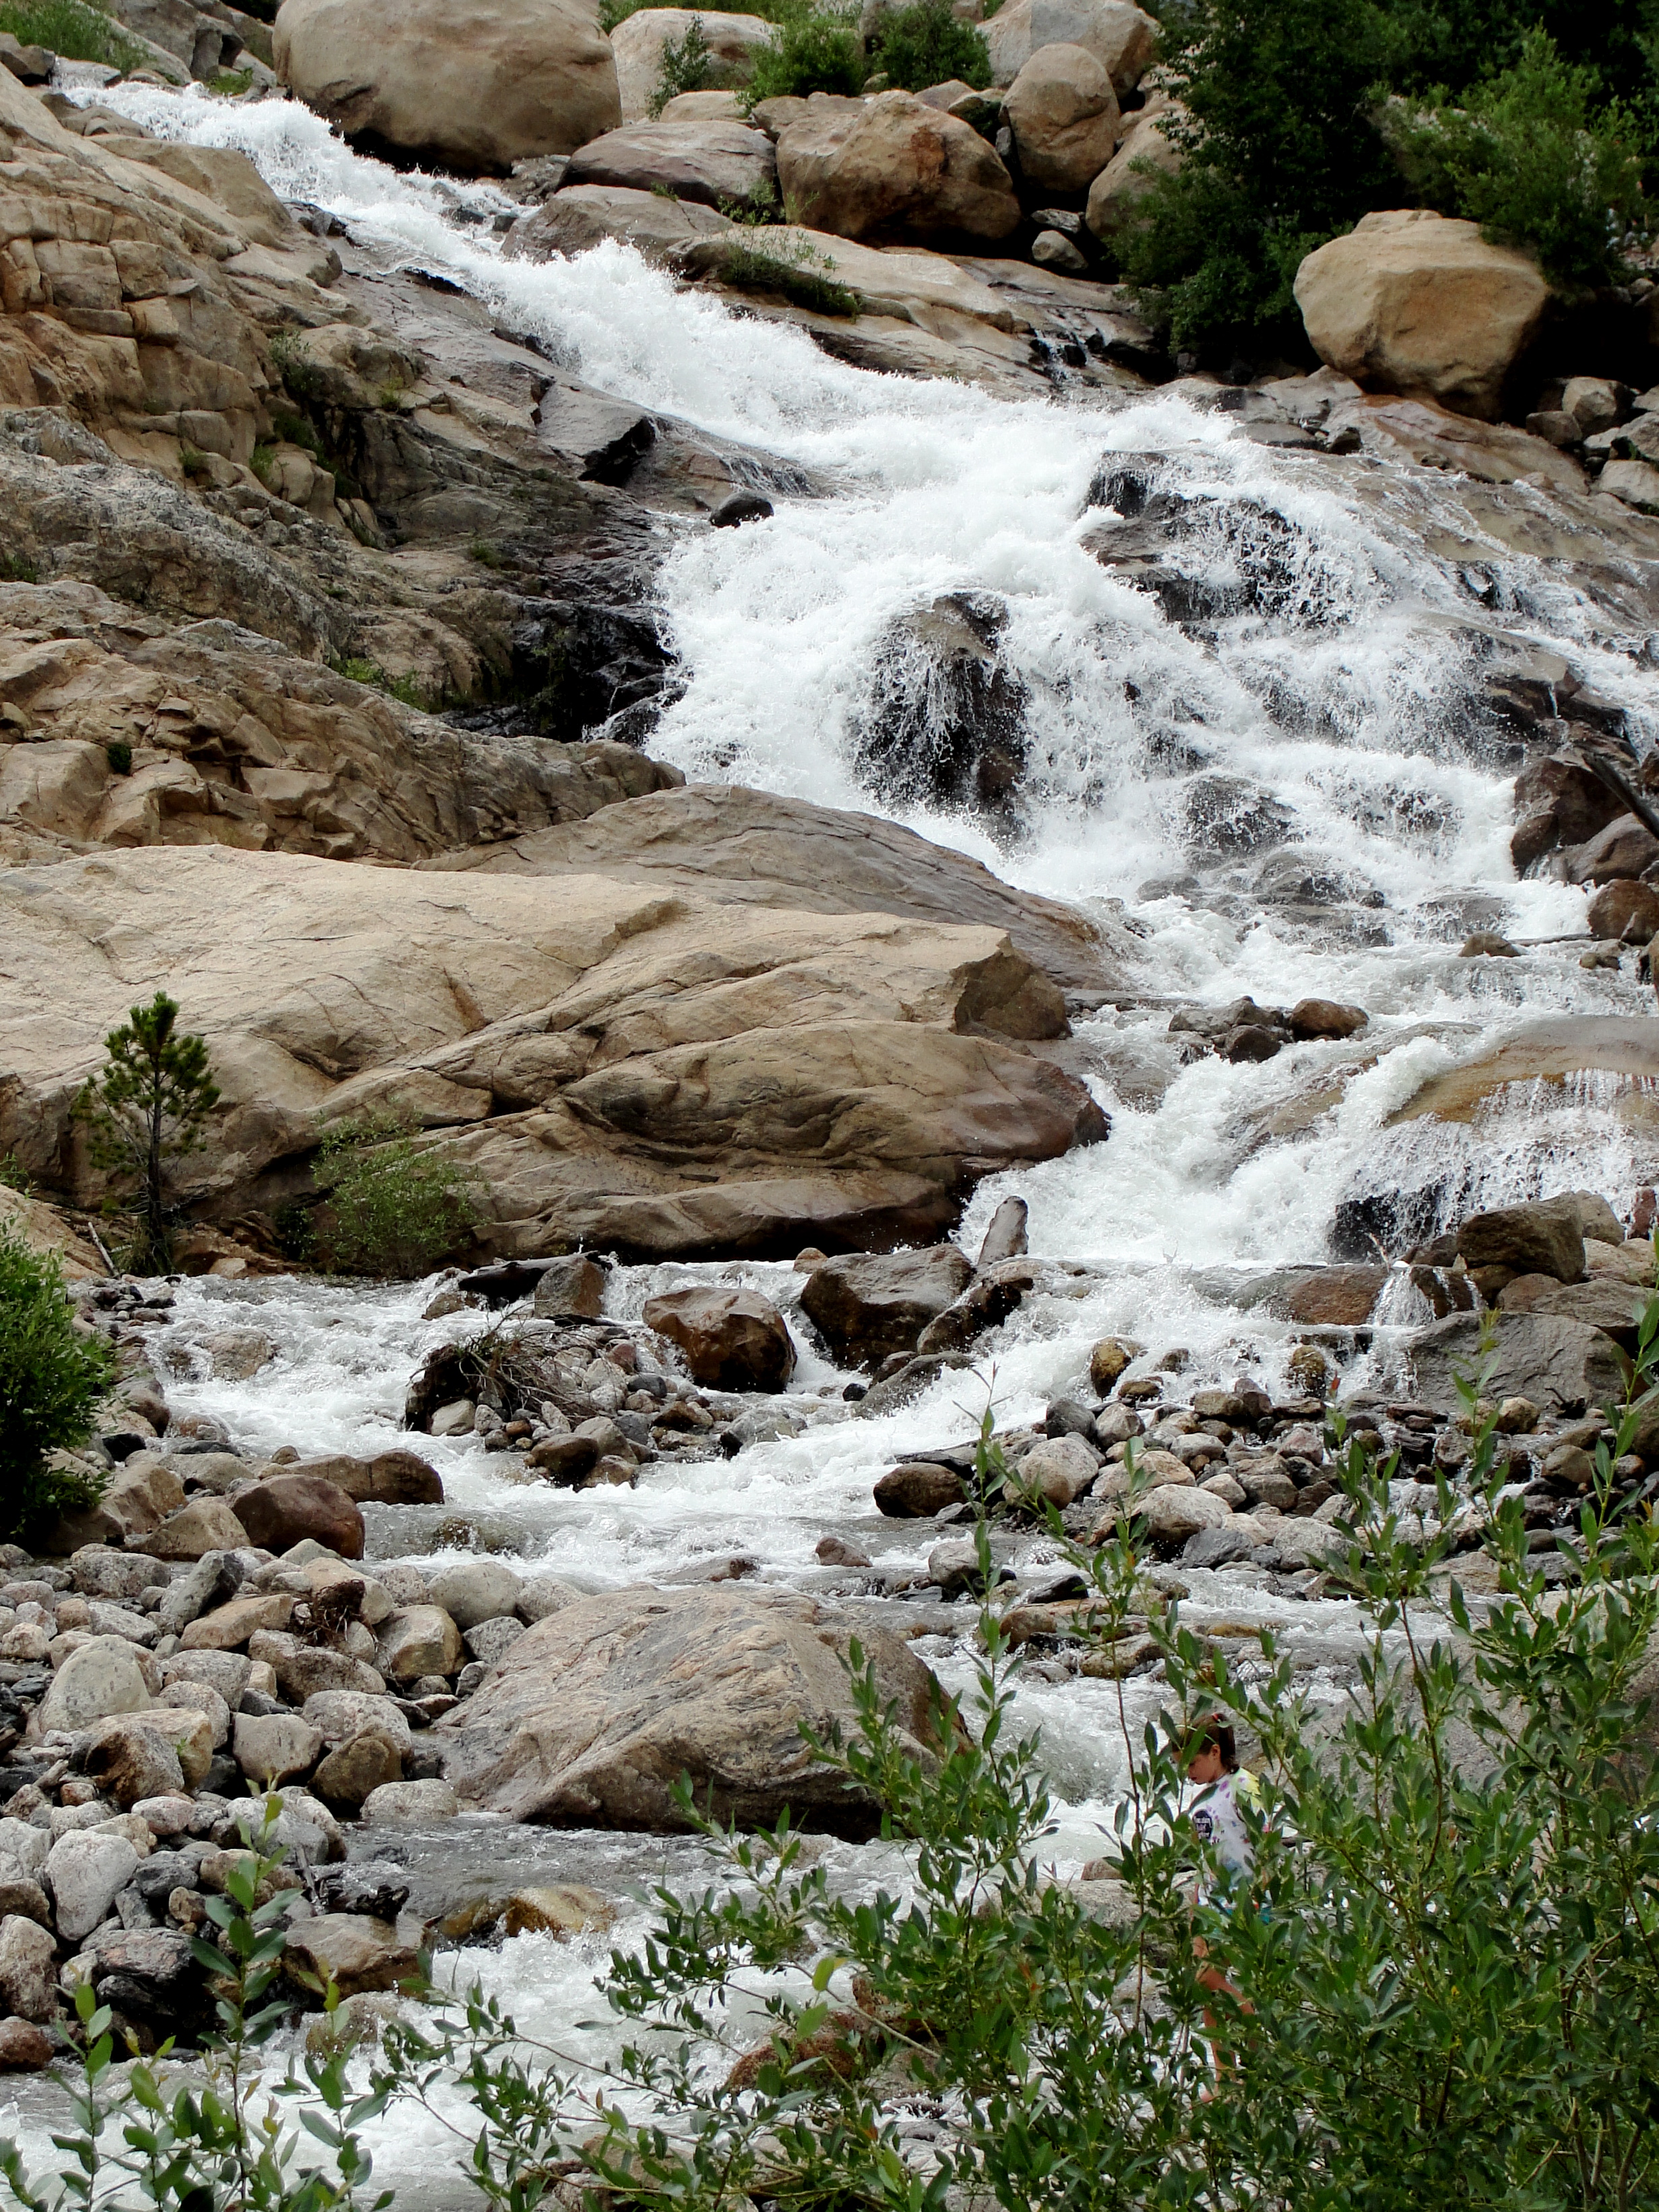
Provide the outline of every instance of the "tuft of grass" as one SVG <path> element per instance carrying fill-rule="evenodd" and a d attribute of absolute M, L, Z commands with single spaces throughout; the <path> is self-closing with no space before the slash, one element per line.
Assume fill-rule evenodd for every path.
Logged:
<path fill-rule="evenodd" d="M 222 97 L 235 98 L 247 93 L 254 79 L 252 69 L 241 70 L 221 70 L 208 81 L 208 89 Z"/>
<path fill-rule="evenodd" d="M 106 745 L 106 760 L 112 773 L 124 777 L 131 774 L 133 762 L 133 750 L 131 743 L 124 740 L 112 740 Z"/>
<path fill-rule="evenodd" d="M 834 279 L 834 257 L 822 253 L 799 237 L 783 250 L 743 244 L 728 246 L 720 269 L 723 280 L 738 289 L 775 293 L 806 311 L 843 319 L 857 319 L 860 311 L 856 294 Z"/>
<path fill-rule="evenodd" d="M 0 555 L 0 581 L 18 581 L 34 584 L 39 582 L 38 566 L 25 556 L 5 553 Z"/>
<path fill-rule="evenodd" d="M 96 63 L 126 72 L 144 64 L 149 58 L 102 9 L 88 3 L 89 0 L 0 0 L 0 31 L 14 35 L 21 44 L 42 46 L 63 58 Z"/>
<path fill-rule="evenodd" d="M 478 538 L 472 541 L 469 547 L 470 557 L 491 570 L 502 570 L 509 565 L 500 549 L 487 540 Z"/>
<path fill-rule="evenodd" d="M 180 459 L 183 471 L 186 477 L 193 479 L 208 476 L 210 471 L 207 455 L 186 441 L 180 440 Z"/>

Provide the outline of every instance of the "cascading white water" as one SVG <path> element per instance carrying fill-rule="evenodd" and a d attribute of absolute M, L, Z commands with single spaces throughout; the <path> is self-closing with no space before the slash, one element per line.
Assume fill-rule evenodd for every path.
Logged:
<path fill-rule="evenodd" d="M 1475 598 L 1457 562 L 1429 549 L 1442 525 L 1472 530 L 1453 493 L 1428 474 L 1264 450 L 1178 394 L 1006 402 L 962 386 L 873 376 L 827 358 L 798 330 L 733 317 L 614 246 L 547 265 L 501 260 L 487 219 L 509 205 L 495 190 L 404 175 L 352 155 L 303 108 L 125 85 L 95 95 L 162 134 L 246 150 L 279 194 L 325 204 L 381 257 L 443 270 L 592 384 L 811 472 L 812 495 L 779 495 L 767 526 L 719 533 L 671 526 L 659 598 L 687 681 L 651 745 L 690 774 L 895 815 L 1024 885 L 1091 906 L 1120 900 L 1142 931 L 1136 986 L 1148 999 L 1338 998 L 1370 1011 L 1363 1039 L 1293 1048 L 1264 1066 L 1164 1059 L 1168 1007 L 1109 1009 L 1078 1025 L 1114 1124 L 1108 1144 L 981 1188 L 961 1232 L 971 1252 L 996 1200 L 1014 1188 L 1030 1202 L 1032 1250 L 1088 1272 L 1026 1303 L 980 1364 L 879 1420 L 856 1416 L 808 1344 L 787 1407 L 802 1428 L 731 1461 L 647 1469 L 635 1492 L 552 1494 L 511 1482 L 474 1442 L 434 1443 L 453 1510 L 525 1551 L 531 1568 L 608 1586 L 743 1551 L 762 1579 L 813 1587 L 817 1534 L 854 1526 L 882 1565 L 920 1566 L 927 1539 L 870 1512 L 871 1479 L 906 1449 L 965 1436 L 994 1388 L 1000 1414 L 1018 1420 L 1079 1380 L 1091 1342 L 1112 1331 L 1188 1352 L 1190 1381 L 1224 1377 L 1247 1359 L 1279 1381 L 1289 1328 L 1206 1297 L 1188 1270 L 1322 1257 L 1335 1202 L 1367 1172 L 1370 1188 L 1449 1181 L 1468 1202 L 1586 1187 L 1616 1195 L 1653 1176 L 1656 1146 L 1626 1086 L 1543 1085 L 1465 1124 L 1389 1120 L 1418 1087 L 1540 1012 L 1628 1013 L 1651 1006 L 1632 976 L 1581 969 L 1572 945 L 1516 961 L 1460 961 L 1458 902 L 1484 900 L 1515 937 L 1544 939 L 1583 929 L 1584 892 L 1549 881 L 1516 882 L 1508 856 L 1511 781 L 1467 740 L 1470 623 L 1492 621 L 1555 647 L 1647 732 L 1659 733 L 1659 681 L 1563 575 L 1492 544 Z M 978 821 L 890 803 L 860 781 L 853 745 L 876 647 L 895 617 L 945 592 L 995 592 L 1009 610 L 999 648 L 1025 684 L 1030 767 L 1022 825 L 1002 844 Z M 179 1402 L 222 1414 L 247 1443 L 353 1451 L 386 1439 L 421 1354 L 456 1325 L 421 1322 L 425 1291 L 204 1282 L 184 1287 L 176 1320 L 185 1339 L 234 1316 L 267 1329 L 281 1353 L 252 1383 L 176 1378 Z M 1249 895 L 1200 903 L 1154 883 L 1183 868 L 1183 778 L 1159 766 L 1154 738 L 1173 727 L 1213 774 L 1263 789 L 1290 811 L 1289 839 L 1375 898 L 1376 929 L 1344 938 L 1296 927 Z M 1184 558 L 1224 580 L 1253 514 L 1275 517 L 1273 610 L 1222 621 L 1212 641 L 1189 636 L 1084 549 L 1090 488 L 1107 455 L 1133 457 L 1155 485 L 1214 503 Z M 1023 1693 L 1066 1804 L 1054 1854 L 1072 1866 L 1091 1851 L 1091 1820 L 1122 1770 L 1115 1687 L 1032 1680 Z M 510 1943 L 489 1975 L 550 2021 L 583 2017 L 604 1947 Z M 786 1267 L 618 1270 L 611 1303 L 622 1316 L 667 1281 L 743 1279 L 788 1303 L 797 1280 Z M 1340 1610 L 1253 1593 L 1252 1611 L 1316 1635 Z M 424 1553 L 438 1516 L 406 1514 L 386 1538 Z M 964 1678 L 963 1650 L 922 1646 L 949 1680 Z"/>

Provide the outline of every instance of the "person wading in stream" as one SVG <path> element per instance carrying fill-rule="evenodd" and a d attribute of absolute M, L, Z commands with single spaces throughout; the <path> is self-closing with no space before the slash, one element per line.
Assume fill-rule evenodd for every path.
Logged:
<path fill-rule="evenodd" d="M 1220 1714 L 1211 1714 L 1186 1731 L 1182 1747 L 1189 1781 L 1200 1793 L 1188 1810 L 1194 1833 L 1212 1856 L 1217 1875 L 1200 1873 L 1194 1903 L 1214 1903 L 1232 1914 L 1252 1910 L 1251 1886 L 1255 1870 L 1255 1849 L 1242 1808 L 1256 1808 L 1260 1794 L 1255 1778 L 1238 1767 L 1234 1732 Z M 1204 1936 L 1194 1934 L 1193 1943 L 1200 1987 L 1231 1996 L 1246 2014 L 1253 2009 L 1218 1966 L 1206 1964 L 1210 1949 Z M 1218 2081 L 1224 2064 L 1215 2017 L 1207 2008 L 1203 2014 Z"/>

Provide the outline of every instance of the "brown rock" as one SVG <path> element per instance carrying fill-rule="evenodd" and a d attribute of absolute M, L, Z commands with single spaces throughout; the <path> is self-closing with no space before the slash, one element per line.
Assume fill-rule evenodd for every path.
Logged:
<path fill-rule="evenodd" d="M 317 1476 L 285 1471 L 269 1476 L 234 1493 L 231 1504 L 251 1542 L 279 1554 L 307 1538 L 315 1540 L 343 1559 L 361 1559 L 364 1553 L 364 1522 L 360 1509 L 338 1485 Z"/>
<path fill-rule="evenodd" d="M 535 1313 L 541 1317 L 598 1319 L 602 1312 L 606 1279 L 605 1271 L 594 1260 L 579 1255 L 555 1259 L 544 1271 L 537 1284 L 532 1302 Z"/>
<path fill-rule="evenodd" d="M 33 1917 L 11 1915 L 0 1921 L 0 2002 L 9 2014 L 28 2021 L 48 2023 L 55 2019 L 57 2011 L 56 1948 L 51 1933 Z"/>
<path fill-rule="evenodd" d="M 753 1291 L 694 1288 L 665 1293 L 648 1300 L 643 1311 L 646 1325 L 677 1346 L 693 1379 L 702 1385 L 728 1391 L 779 1392 L 786 1388 L 795 1367 L 796 1352 L 782 1316 L 770 1301 Z"/>
<path fill-rule="evenodd" d="M 82 1759 L 88 1778 L 125 1810 L 143 1798 L 179 1794 L 185 1785 L 178 1753 L 160 1728 L 147 1726 L 134 1716 L 118 1716 L 99 1724 Z"/>
<path fill-rule="evenodd" d="M 677 199 L 720 207 L 725 202 L 762 205 L 776 194 L 777 163 L 769 138 L 740 121 L 640 121 L 591 140 L 573 155 L 567 175 L 569 184 L 671 193 Z"/>
<path fill-rule="evenodd" d="M 508 1936 L 550 1932 L 559 1936 L 602 1930 L 615 1923 L 617 1910 L 599 1893 L 581 1885 L 561 1883 L 518 1890 L 508 1898 L 502 1917 L 503 1931 Z"/>
<path fill-rule="evenodd" d="M 1019 226 L 1020 210 L 1008 173 L 991 148 L 968 125 L 903 92 L 887 92 L 866 101 L 813 95 L 803 116 L 784 126 L 776 143 L 780 187 L 791 221 L 852 239 L 891 236 L 921 240 L 955 234 L 994 240 L 1006 238 Z"/>
<path fill-rule="evenodd" d="M 1368 1026 L 1368 1016 L 1362 1008 L 1326 1000 L 1306 999 L 1296 1003 L 1290 1013 L 1291 1034 L 1298 1040 L 1343 1039 Z"/>
<path fill-rule="evenodd" d="M 286 1630 L 293 1612 L 295 1599 L 279 1592 L 264 1595 L 237 1599 L 187 1624 L 180 1635 L 181 1649 L 233 1651 L 242 1648 L 258 1630 Z"/>
<path fill-rule="evenodd" d="M 1541 321 L 1550 291 L 1535 263 L 1517 251 L 1486 243 L 1474 222 L 1448 219 L 1425 209 L 1369 213 L 1352 231 L 1308 254 L 1297 272 L 1294 290 L 1311 343 L 1327 365 L 1385 392 L 1437 400 L 1456 411 L 1489 420 L 1499 415 L 1505 378 Z"/>
<path fill-rule="evenodd" d="M 1352 431 L 1367 454 L 1464 475 L 1479 483 L 1499 485 L 1520 483 L 1553 491 L 1583 493 L 1585 475 L 1576 461 L 1543 441 L 1504 422 L 1479 421 L 1425 397 L 1371 392 L 1333 406 L 1323 427 L 1333 439 Z"/>
<path fill-rule="evenodd" d="M 1143 1347 L 1127 1340 L 1109 1336 L 1098 1341 L 1092 1348 L 1090 1359 L 1090 1378 L 1092 1386 L 1100 1395 L 1106 1396 L 1118 1382 Z"/>
<path fill-rule="evenodd" d="M 1644 882 L 1626 878 L 1607 882 L 1590 900 L 1586 917 L 1592 936 L 1603 940 L 1622 940 L 1646 945 L 1659 930 L 1659 890 Z"/>
<path fill-rule="evenodd" d="M 372 1791 L 384 1784 L 399 1780 L 403 1772 L 403 1759 L 396 1746 L 378 1732 L 360 1735 L 328 1753 L 316 1767 L 310 1786 L 329 1805 L 351 1811 L 360 1808 Z"/>
<path fill-rule="evenodd" d="M 519 158 L 571 151 L 622 119 L 615 59 L 594 15 L 572 0 L 489 0 L 469 18 L 466 38 L 457 40 L 453 16 L 434 0 L 289 0 L 272 39 L 277 73 L 294 92 L 352 139 L 384 143 L 435 166 L 466 173 L 505 172 Z"/>
<path fill-rule="evenodd" d="M 574 1486 L 591 1474 L 600 1455 L 598 1442 L 591 1437 L 572 1435 L 554 1437 L 533 1447 L 526 1455 L 526 1466 L 557 1486 Z"/>
<path fill-rule="evenodd" d="M 415 1948 L 400 1942 L 392 1923 L 367 1915 L 329 1912 L 295 1923 L 289 1931 L 287 1954 L 289 1966 L 348 1997 L 365 1991 L 395 1990 L 416 1974 L 418 1962 Z"/>
<path fill-rule="evenodd" d="M 1586 843 L 1564 856 L 1562 866 L 1567 881 L 1601 885 L 1640 876 L 1659 860 L 1659 842 L 1636 816 L 1626 813 L 1617 816 Z"/>
<path fill-rule="evenodd" d="M 1030 186 L 1068 194 L 1085 191 L 1111 160 L 1119 132 L 1119 112 L 1110 78 L 1100 61 L 1082 46 L 1056 44 L 1038 47 L 1024 64 L 1006 95 L 1004 114 L 1014 135 L 1023 176 Z"/>
<path fill-rule="evenodd" d="M 1586 1272 L 1582 1221 L 1577 1202 L 1569 1197 L 1541 1200 L 1471 1215 L 1458 1226 L 1458 1251 L 1470 1270 L 1503 1268 L 1511 1274 L 1543 1273 L 1565 1284 L 1582 1281 Z"/>
<path fill-rule="evenodd" d="M 143 1534 L 144 1549 L 153 1557 L 167 1560 L 197 1560 L 210 1551 L 240 1549 L 251 1540 L 238 1516 L 227 1502 L 216 1497 L 197 1498 Z"/>
<path fill-rule="evenodd" d="M 678 268 L 681 252 L 698 240 L 727 235 L 733 228 L 727 217 L 696 202 L 672 199 L 664 195 L 628 188 L 585 185 L 567 186 L 514 224 L 501 249 L 505 258 L 544 261 L 560 256 L 573 257 L 612 238 L 630 246 L 653 266 Z"/>
<path fill-rule="evenodd" d="M 931 1462 L 911 1462 L 901 1463 L 878 1480 L 873 1489 L 874 1501 L 883 1516 L 897 1518 L 925 1518 L 964 1501 L 967 1493 L 961 1478 L 952 1469 Z"/>
<path fill-rule="evenodd" d="M 56 2050 L 52 2041 L 43 2027 L 24 2019 L 14 2017 L 0 2021 L 0 2072 L 42 2072 L 52 2064 Z"/>
<path fill-rule="evenodd" d="M 943 1244 L 925 1250 L 830 1260 L 812 1271 L 801 1293 L 802 1308 L 818 1328 L 836 1359 L 871 1366 L 892 1353 L 913 1352 L 922 1329 L 966 1290 L 974 1271 L 955 1245 Z"/>
<path fill-rule="evenodd" d="M 1188 118 L 1184 106 L 1164 94 L 1151 93 L 1142 108 L 1122 118 L 1123 133 L 1115 154 L 1090 186 L 1085 220 L 1091 233 L 1109 246 L 1131 221 L 1153 180 L 1148 171 L 1174 175 L 1182 167 L 1185 152 L 1174 134 Z"/>
<path fill-rule="evenodd" d="M 388 1679 L 405 1683 L 428 1675 L 453 1676 L 462 1664 L 461 1634 L 451 1617 L 438 1606 L 416 1604 L 399 1610 L 382 1626 L 379 1646 L 380 1668 Z"/>
<path fill-rule="evenodd" d="M 1356 1264 L 1310 1269 L 1269 1303 L 1291 1320 L 1306 1325 L 1360 1326 L 1370 1319 L 1390 1272 L 1386 1267 Z"/>
<path fill-rule="evenodd" d="M 586 1599 L 537 1625 L 515 1644 L 490 1678 L 434 1731 L 451 1744 L 445 1771 L 465 1802 L 523 1820 L 672 1832 L 683 1823 L 669 1791 L 680 1771 L 689 1771 L 696 1798 L 717 1820 L 769 1824 L 787 1803 L 798 1825 L 856 1836 L 873 1833 L 880 1816 L 866 1794 L 812 1761 L 801 1741 L 802 1723 L 821 1734 L 835 1721 L 851 1725 L 852 1705 L 840 1656 L 849 1628 L 811 1601 L 724 1584 L 680 1591 L 626 1589 Z M 925 1758 L 932 1729 L 929 1672 L 890 1631 L 860 1627 L 884 1702 L 893 1702 L 900 1741 Z"/>

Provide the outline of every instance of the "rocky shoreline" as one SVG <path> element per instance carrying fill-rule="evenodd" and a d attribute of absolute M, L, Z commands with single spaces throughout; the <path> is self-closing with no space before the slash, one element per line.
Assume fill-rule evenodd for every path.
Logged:
<path fill-rule="evenodd" d="M 672 1832 L 683 1824 L 667 1792 L 683 1770 L 720 1817 L 771 1822 L 787 1802 L 803 1825 L 857 1838 L 872 1832 L 875 1810 L 854 1787 L 809 1765 L 797 1729 L 850 1719 L 842 1657 L 855 1634 L 924 1752 L 933 1677 L 913 1644 L 968 1635 L 984 1601 L 1036 1680 L 1158 1678 L 1160 1657 L 1142 1622 L 1102 1650 L 1090 1635 L 1087 1585 L 1032 1540 L 1051 1510 L 1085 1548 L 1137 1522 L 1148 1606 L 1161 1608 L 1202 1578 L 1217 1637 L 1237 1636 L 1225 1607 L 1344 1595 L 1343 1456 L 1400 1455 L 1390 1503 L 1414 1540 L 1451 1540 L 1447 1572 L 1477 1604 L 1498 1588 L 1481 1548 L 1486 1506 L 1468 1491 L 1472 1418 L 1453 1377 L 1480 1370 L 1481 1301 L 1501 1314 L 1487 1388 L 1505 1494 L 1517 1494 L 1546 1576 L 1571 1577 L 1578 1508 L 1595 1481 L 1595 1447 L 1616 1443 L 1632 1314 L 1653 1291 L 1654 1243 L 1583 1194 L 1473 1216 L 1398 1271 L 1465 1286 L 1466 1308 L 1405 1340 L 1409 1395 L 1342 1388 L 1335 1331 L 1312 1328 L 1287 1356 L 1288 1396 L 1253 1382 L 1188 1389 L 1185 1352 L 1106 1338 L 1039 1422 L 913 1451 L 874 1482 L 878 1514 L 920 1526 L 924 1567 L 881 1570 L 854 1535 L 826 1528 L 811 1595 L 749 1581 L 755 1563 L 734 1554 L 623 1589 L 596 1589 L 480 1550 L 465 1515 L 434 1526 L 426 1566 L 382 1556 L 393 1508 L 444 1506 L 444 1480 L 417 1449 L 422 1436 L 473 1438 L 512 1480 L 575 1490 L 631 1485 L 659 1462 L 729 1459 L 803 1424 L 790 1384 L 799 1338 L 854 1377 L 832 1394 L 861 1416 L 994 1353 L 1000 1328 L 1055 1265 L 1024 1255 L 1024 1206 L 1006 1201 L 974 1267 L 956 1245 L 836 1260 L 803 1253 L 788 1316 L 753 1290 L 693 1287 L 657 1294 L 634 1322 L 605 1318 L 606 1269 L 590 1258 L 501 1263 L 440 1283 L 428 1317 L 493 1320 L 432 1352 L 409 1384 L 405 1444 L 363 1458 L 252 1457 L 221 1421 L 168 1407 L 167 1374 L 182 1358 L 168 1283 L 82 1276 L 72 1285 L 81 1326 L 112 1341 L 123 1374 L 90 1459 L 108 1483 L 97 1506 L 62 1521 L 37 1556 L 8 1547 L 0 1597 L 0 1688 L 8 1741 L 0 1777 L 0 2057 L 13 2070 L 50 2062 L 70 1992 L 87 1978 L 143 2049 L 206 2019 L 207 1995 L 188 1943 L 258 1816 L 258 1790 L 280 1789 L 291 1998 L 318 1976 L 350 1999 L 396 1990 L 422 1945 L 603 1928 L 612 1908 L 589 1887 L 458 1883 L 412 1912 L 399 1840 L 463 1814 L 562 1826 Z M 223 1380 L 256 1375 L 274 1348 L 253 1321 L 193 1337 L 188 1354 Z M 1648 1414 L 1612 1473 L 1613 1510 L 1640 1510 L 1659 1486 L 1659 1435 Z M 988 1514 L 994 1587 L 962 1529 Z"/>

